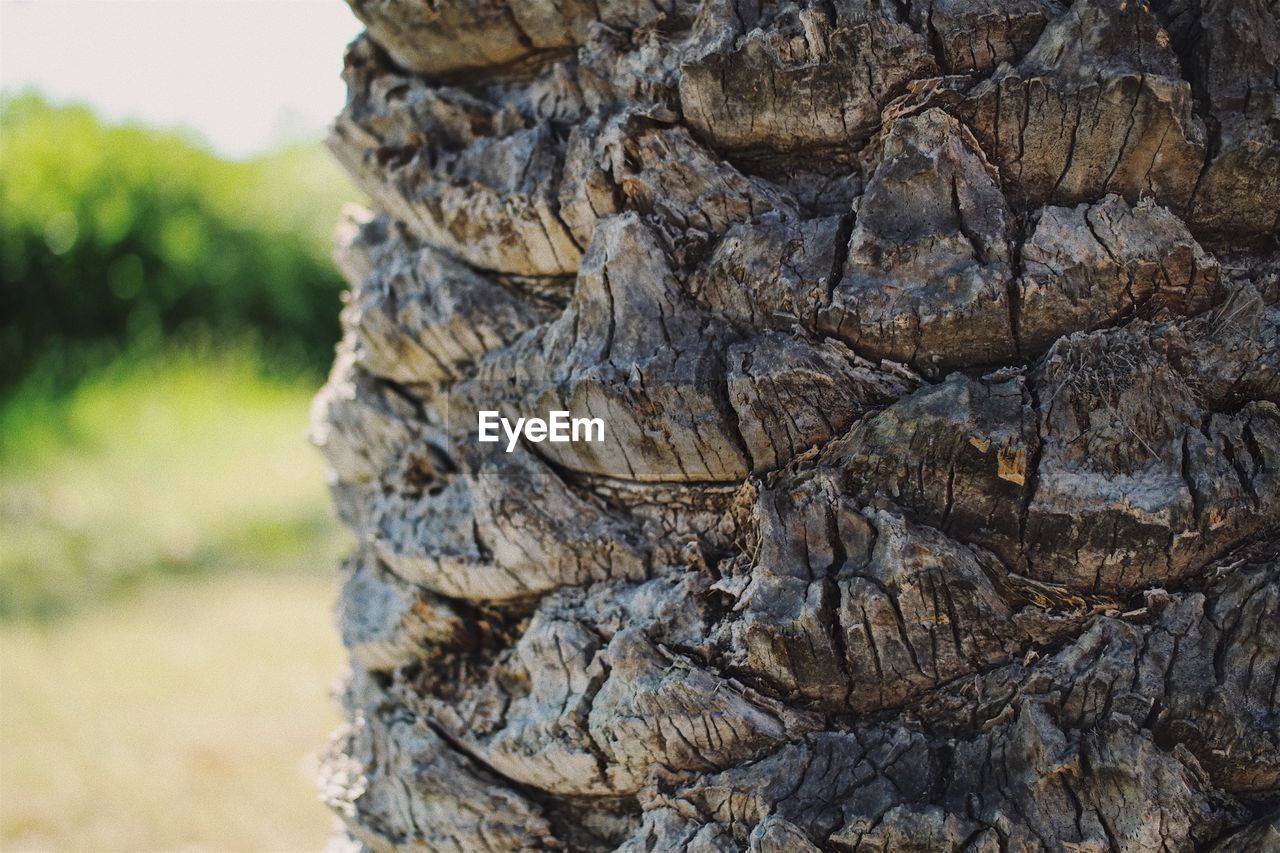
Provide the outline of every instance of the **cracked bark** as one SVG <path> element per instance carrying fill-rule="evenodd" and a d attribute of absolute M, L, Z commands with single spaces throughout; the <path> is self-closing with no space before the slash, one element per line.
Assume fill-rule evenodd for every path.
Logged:
<path fill-rule="evenodd" d="M 371 850 L 1263 850 L 1280 844 L 1280 144 L 1280 26 L 1274 1 L 932 0 L 758 3 L 753 0 L 351 0 L 368 31 L 346 53 L 347 101 L 330 143 L 372 201 L 340 227 L 336 260 L 353 287 L 334 369 L 313 414 L 339 514 L 361 543 L 343 569 L 337 621 L 352 667 L 340 697 L 349 719 L 324 761 L 324 795 L 347 827 L 338 843 Z M 607 421 L 606 444 L 477 445 L 473 425 L 481 407 L 516 417 L 558 409 Z"/>

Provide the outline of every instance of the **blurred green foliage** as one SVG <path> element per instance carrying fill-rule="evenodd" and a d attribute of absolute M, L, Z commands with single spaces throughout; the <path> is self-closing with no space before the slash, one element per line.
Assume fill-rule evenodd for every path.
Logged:
<path fill-rule="evenodd" d="M 70 388 L 78 378 L 123 353 L 144 354 L 189 338 L 208 344 L 252 345 L 272 365 L 322 370 L 332 357 L 342 285 L 329 259 L 329 236 L 342 204 L 356 194 L 321 146 L 295 146 L 244 163 L 221 160 L 182 134 L 129 125 L 105 126 L 84 106 L 53 106 L 31 93 L 0 99 L 0 398 L 20 381 L 36 380 L 55 388 Z"/>
<path fill-rule="evenodd" d="M 258 573 L 331 570 L 348 544 L 345 532 L 333 519 L 319 456 L 305 439 L 312 382 L 268 374 L 251 350 L 170 349 L 155 358 L 124 357 L 88 374 L 69 391 L 51 395 L 24 382 L 0 407 L 0 620 L 60 617 L 90 603 L 111 601 L 165 578 L 208 576 L 246 568 Z"/>

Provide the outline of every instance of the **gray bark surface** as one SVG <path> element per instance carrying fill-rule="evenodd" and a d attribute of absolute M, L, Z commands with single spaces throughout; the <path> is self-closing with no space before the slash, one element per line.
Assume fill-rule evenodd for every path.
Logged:
<path fill-rule="evenodd" d="M 1280 849 L 1280 24 L 1275 0 L 943 0 L 768 2 L 742 0 L 350 0 L 368 29 L 346 53 L 347 100 L 330 144 L 373 203 L 341 226 L 337 261 L 352 285 L 342 346 L 313 416 L 339 512 L 360 543 L 344 570 L 337 619 L 352 665 L 340 697 L 350 722 L 332 740 L 322 782 L 353 846 L 370 850 L 1149 851 Z M 607 422 L 605 443 L 477 444 L 474 432 L 480 408 L 522 417 L 558 409 Z"/>

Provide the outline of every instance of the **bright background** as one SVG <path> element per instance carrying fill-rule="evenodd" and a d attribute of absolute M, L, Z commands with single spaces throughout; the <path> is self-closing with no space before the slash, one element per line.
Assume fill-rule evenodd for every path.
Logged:
<path fill-rule="evenodd" d="M 329 263 L 329 232 L 343 202 L 359 199 L 319 144 L 325 125 L 342 105 L 341 54 L 360 27 L 340 0 L 0 0 L 0 850 L 304 850 L 321 848 L 333 824 L 312 783 L 316 756 L 339 718 L 327 695 L 343 661 L 330 616 L 336 566 L 350 544 L 332 516 L 318 456 L 306 443 L 307 405 L 331 358 L 341 286 Z"/>
<path fill-rule="evenodd" d="M 242 157 L 262 153 L 282 143 L 316 139 L 344 101 L 344 90 L 339 77 L 342 47 L 359 33 L 361 27 L 342 0 L 0 0 L 0 88 L 36 85 L 50 98 L 84 100 L 108 121 L 139 120 L 156 126 L 185 126 L 196 131 L 221 156 Z"/>

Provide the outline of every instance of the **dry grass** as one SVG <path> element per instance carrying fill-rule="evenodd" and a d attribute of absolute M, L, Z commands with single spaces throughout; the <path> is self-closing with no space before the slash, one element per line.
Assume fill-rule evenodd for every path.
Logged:
<path fill-rule="evenodd" d="M 317 801 L 311 763 L 338 719 L 326 693 L 342 658 L 328 615 L 332 598 L 331 580 L 317 574 L 275 573 L 264 575 L 242 573 L 195 580 L 169 581 L 109 608 L 96 608 L 54 623 L 0 624 L 0 844 L 4 849 L 105 850 L 312 850 L 321 848 L 330 827 L 329 812 Z"/>
<path fill-rule="evenodd" d="M 16 398 L 0 415 L 0 850 L 308 850 L 323 847 L 332 819 L 317 799 L 310 764 L 339 718 L 327 695 L 343 658 L 330 618 L 337 562 L 349 544 L 330 512 L 319 459 L 304 439 L 310 386 L 264 380 L 250 359 L 176 358 L 167 363 L 136 365 L 94 378 L 68 399 Z"/>

